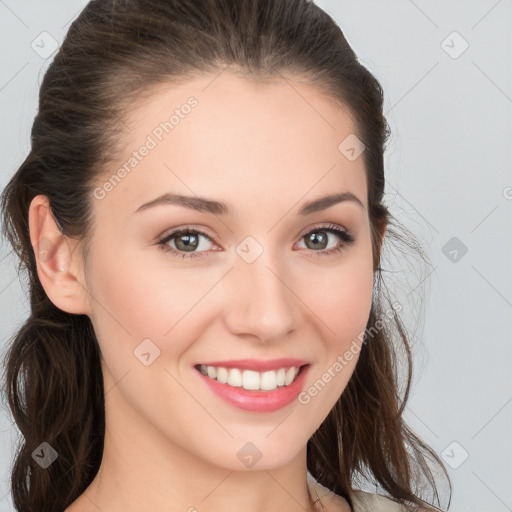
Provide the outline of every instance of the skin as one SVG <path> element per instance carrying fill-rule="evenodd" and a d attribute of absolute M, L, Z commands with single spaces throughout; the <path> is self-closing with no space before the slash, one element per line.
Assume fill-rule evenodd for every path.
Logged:
<path fill-rule="evenodd" d="M 341 141 L 357 131 L 348 112 L 330 98 L 295 77 L 258 83 L 227 71 L 219 75 L 201 76 L 180 85 L 161 85 L 124 120 L 130 135 L 124 139 L 125 161 L 169 114 L 193 95 L 199 104 L 113 189 L 102 199 L 92 198 L 94 230 L 89 260 L 83 262 L 78 243 L 59 234 L 45 196 L 37 196 L 31 204 L 29 219 L 32 243 L 37 254 L 44 238 L 51 250 L 37 262 L 40 279 L 50 299 L 63 310 L 90 316 L 101 348 L 106 397 L 106 431 L 104 455 L 99 473 L 84 493 L 66 511 L 70 512 L 191 511 L 307 511 L 306 443 L 341 395 L 356 365 L 357 355 L 305 406 L 297 401 L 276 412 L 250 412 L 237 409 L 214 395 L 201 380 L 193 365 L 205 361 L 248 358 L 267 359 L 296 356 L 311 363 L 304 388 L 309 388 L 357 339 L 366 327 L 371 306 L 373 274 L 366 178 L 362 156 L 350 162 L 337 148 Z M 165 192 L 200 196 L 228 203 L 234 212 L 231 216 L 215 215 L 175 205 L 162 205 L 134 213 L 140 206 Z M 197 258 L 182 259 L 162 250 L 157 237 L 184 226 L 193 227 L 216 237 L 216 242 L 202 237 Z M 349 231 L 356 241 L 329 255 L 318 255 L 344 243 L 336 234 L 328 234 L 328 248 L 308 246 L 303 235 L 332 223 Z M 348 191 L 359 198 L 364 207 L 348 200 L 304 217 L 297 214 L 303 203 L 336 192 Z M 133 355 L 137 346 L 149 337 L 161 353 L 148 367 Z M 350 511 L 347 502 L 312 482 L 328 511 Z M 250 265 L 235 250 L 250 235 L 264 250 Z M 253 443 L 263 456 L 252 468 L 245 467 L 236 455 L 247 442 Z M 119 168 L 113 165 L 98 182 L 99 187 Z M 166 244 L 186 255 L 179 238 Z"/>

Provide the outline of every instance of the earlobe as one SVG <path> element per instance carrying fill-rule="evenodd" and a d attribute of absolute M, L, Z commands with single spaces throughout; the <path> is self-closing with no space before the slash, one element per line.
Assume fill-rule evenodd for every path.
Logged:
<path fill-rule="evenodd" d="M 29 226 L 31 243 L 34 251 L 38 276 L 45 291 L 52 303 L 61 310 L 75 314 L 88 314 L 87 295 L 83 278 L 81 255 L 78 249 L 77 241 L 62 234 L 52 214 L 47 196 L 37 195 L 31 202 L 29 210 Z"/>

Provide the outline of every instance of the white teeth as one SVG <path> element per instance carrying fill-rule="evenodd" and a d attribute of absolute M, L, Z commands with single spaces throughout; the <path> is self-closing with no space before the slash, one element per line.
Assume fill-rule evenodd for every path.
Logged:
<path fill-rule="evenodd" d="M 228 379 L 227 383 L 231 386 L 238 387 L 242 387 L 242 373 L 239 369 L 233 368 L 228 371 Z"/>
<path fill-rule="evenodd" d="M 285 385 L 287 385 L 291 384 L 294 379 L 296 374 L 295 369 L 294 367 L 287 369 L 285 380 Z"/>
<path fill-rule="evenodd" d="M 217 378 L 218 382 L 223 383 L 227 383 L 228 381 L 228 372 L 226 368 L 222 367 L 218 367 L 217 370 Z"/>
<path fill-rule="evenodd" d="M 242 377 L 242 388 L 249 390 L 258 390 L 260 387 L 260 375 L 258 372 L 249 370 L 244 370 Z"/>
<path fill-rule="evenodd" d="M 215 367 L 200 364 L 199 368 L 200 372 L 210 378 L 215 379 L 219 382 L 225 384 L 235 387 L 241 387 L 247 390 L 257 390 L 270 391 L 274 390 L 278 387 L 287 386 L 291 384 L 299 372 L 299 367 L 281 368 L 276 371 L 257 372 L 252 370 L 243 370 L 235 368 Z"/>
<path fill-rule="evenodd" d="M 269 391 L 276 389 L 279 380 L 276 371 L 268 371 L 261 374 L 260 385 L 260 389 Z M 283 371 L 284 373 L 284 368 Z"/>

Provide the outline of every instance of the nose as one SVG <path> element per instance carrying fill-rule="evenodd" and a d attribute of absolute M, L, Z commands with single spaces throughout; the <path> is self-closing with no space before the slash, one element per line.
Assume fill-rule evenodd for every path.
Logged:
<path fill-rule="evenodd" d="M 297 328 L 298 308 L 299 301 L 293 292 L 293 285 L 290 281 L 289 273 L 280 268 L 276 261 L 264 252 L 255 262 L 248 263 L 239 258 L 235 264 L 235 268 L 229 273 L 226 298 L 225 321 L 230 332 L 237 336 L 257 338 L 260 343 L 273 343 L 283 339 Z"/>

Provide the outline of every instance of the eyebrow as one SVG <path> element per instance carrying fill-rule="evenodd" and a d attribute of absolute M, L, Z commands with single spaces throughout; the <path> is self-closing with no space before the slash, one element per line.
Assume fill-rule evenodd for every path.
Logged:
<path fill-rule="evenodd" d="M 156 206 L 167 205 L 176 205 L 216 215 L 232 215 L 233 213 L 230 207 L 225 203 L 195 196 L 188 196 L 166 193 L 149 202 L 142 205 L 137 209 L 135 213 L 143 211 Z M 338 203 L 349 201 L 357 204 L 364 209 L 366 208 L 359 198 L 350 192 L 343 192 L 322 197 L 311 201 L 304 204 L 299 211 L 299 215 L 307 215 L 324 210 Z"/>

